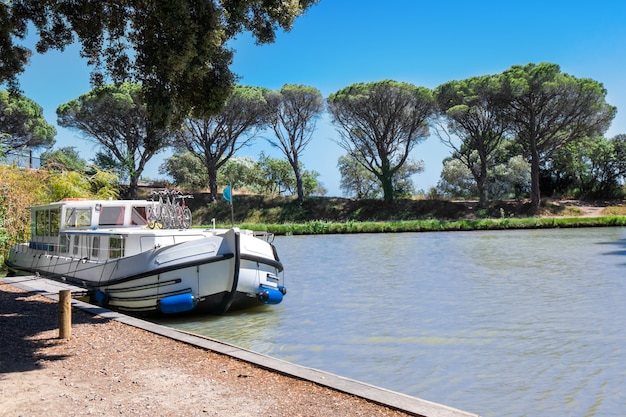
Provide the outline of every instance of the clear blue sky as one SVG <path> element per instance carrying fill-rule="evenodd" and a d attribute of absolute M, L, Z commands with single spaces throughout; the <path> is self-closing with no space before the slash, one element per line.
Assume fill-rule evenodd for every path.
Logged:
<path fill-rule="evenodd" d="M 606 136 L 611 137 L 626 130 L 626 3 L 621 0 L 603 0 L 581 3 L 557 0 L 528 0 L 522 3 L 499 1 L 451 1 L 427 2 L 411 0 L 366 1 L 362 0 L 322 0 L 296 21 L 291 32 L 278 34 L 275 44 L 256 46 L 249 35 L 243 33 L 232 45 L 236 51 L 232 69 L 239 76 L 241 84 L 280 89 L 283 84 L 303 84 L 318 88 L 324 97 L 354 83 L 390 79 L 433 88 L 447 81 L 501 72 L 516 64 L 550 62 L 560 65 L 562 71 L 580 78 L 591 78 L 603 83 L 608 92 L 607 101 L 618 108 L 618 113 Z M 79 57 L 77 46 L 62 52 L 51 52 L 43 56 L 35 55 L 25 74 L 20 77 L 23 93 L 43 106 L 48 122 L 55 123 L 57 106 L 89 91 L 89 69 Z M 329 191 L 328 195 L 341 195 L 336 159 L 344 153 L 334 142 L 338 135 L 326 116 L 318 122 L 313 140 L 303 154 L 304 168 L 320 172 L 319 179 Z M 435 185 L 440 175 L 442 159 L 451 153 L 433 136 L 414 148 L 412 158 L 425 161 L 425 171 L 414 178 L 416 188 L 426 190 Z M 76 146 L 82 158 L 91 159 L 95 148 L 76 132 L 59 128 L 55 147 Z M 256 158 L 261 150 L 276 158 L 282 156 L 260 138 L 255 145 L 239 153 Z M 144 175 L 156 179 L 158 166 L 167 153 L 162 153 L 150 164 Z"/>

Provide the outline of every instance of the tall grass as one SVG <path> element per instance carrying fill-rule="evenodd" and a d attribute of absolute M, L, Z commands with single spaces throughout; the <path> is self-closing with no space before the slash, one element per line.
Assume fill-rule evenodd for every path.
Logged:
<path fill-rule="evenodd" d="M 490 219 L 477 219 L 452 221 L 430 220 L 397 221 L 387 222 L 360 222 L 352 221 L 341 223 L 318 221 L 313 221 L 302 223 L 285 223 L 279 224 L 257 223 L 244 223 L 239 225 L 240 228 L 264 231 L 278 235 L 309 235 L 332 234 L 361 233 L 385 233 L 418 232 L 492 230 L 561 228 L 626 226 L 626 216 L 604 216 L 602 217 L 546 217 Z"/>

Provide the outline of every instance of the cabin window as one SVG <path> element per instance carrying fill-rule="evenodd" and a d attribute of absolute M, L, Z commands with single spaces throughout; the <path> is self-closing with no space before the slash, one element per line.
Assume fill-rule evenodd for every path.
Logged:
<path fill-rule="evenodd" d="M 109 242 L 109 258 L 113 259 L 120 258 L 124 256 L 124 252 L 123 237 L 110 237 Z"/>
<path fill-rule="evenodd" d="M 35 233 L 36 236 L 54 236 L 58 235 L 60 228 L 60 209 L 43 209 L 35 211 L 35 217 L 34 221 Z"/>
<path fill-rule="evenodd" d="M 70 228 L 75 227 L 86 227 L 91 225 L 91 208 L 72 208 L 67 210 L 66 215 L 65 222 L 65 226 Z"/>
<path fill-rule="evenodd" d="M 70 237 L 69 235 L 64 234 L 60 236 L 59 243 L 59 253 L 67 253 L 71 242 Z"/>
<path fill-rule="evenodd" d="M 60 209 L 54 209 L 50 210 L 50 234 L 54 236 L 58 235 L 60 228 L 61 218 Z"/>
<path fill-rule="evenodd" d="M 35 232 L 36 236 L 45 236 L 49 235 L 49 210 L 38 210 L 35 214 Z"/>
<path fill-rule="evenodd" d="M 73 244 L 73 254 L 76 255 L 78 254 L 79 250 L 80 236 L 78 235 L 74 235 Z"/>
<path fill-rule="evenodd" d="M 132 208 L 131 219 L 131 224 L 134 225 L 146 225 L 147 223 L 146 207 L 142 206 L 137 206 L 139 207 L 134 207 Z"/>
<path fill-rule="evenodd" d="M 100 244 L 100 237 L 98 236 L 94 236 L 92 242 L 92 246 L 91 257 L 94 258 L 98 258 L 99 254 Z"/>
<path fill-rule="evenodd" d="M 99 224 L 101 226 L 122 226 L 124 223 L 125 206 L 103 206 L 100 211 Z"/>

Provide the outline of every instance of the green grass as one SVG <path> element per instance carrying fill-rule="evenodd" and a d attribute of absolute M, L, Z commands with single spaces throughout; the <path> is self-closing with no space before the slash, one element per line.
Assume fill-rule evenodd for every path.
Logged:
<path fill-rule="evenodd" d="M 242 223 L 237 226 L 243 229 L 249 229 L 268 232 L 278 235 L 309 235 L 332 234 L 361 233 L 389 233 L 412 232 L 492 230 L 525 229 L 567 228 L 580 227 L 599 227 L 626 226 L 626 216 L 606 216 L 602 217 L 582 217 L 578 218 L 564 217 L 538 217 L 526 218 L 470 219 L 452 221 L 430 220 L 420 220 L 377 222 L 359 222 L 355 221 L 339 222 L 312 221 L 301 223 Z M 225 224 L 221 227 L 230 227 Z"/>

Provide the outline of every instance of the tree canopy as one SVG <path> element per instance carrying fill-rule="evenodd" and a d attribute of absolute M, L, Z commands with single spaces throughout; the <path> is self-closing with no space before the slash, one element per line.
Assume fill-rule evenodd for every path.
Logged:
<path fill-rule="evenodd" d="M 324 110 L 324 101 L 322 95 L 316 88 L 302 85 L 286 85 L 282 86 L 281 90 L 268 93 L 267 98 L 269 109 L 269 123 L 277 139 L 268 139 L 270 144 L 280 149 L 286 157 L 294 173 L 298 199 L 301 203 L 305 197 L 303 177 L 300 171 L 300 156 L 312 139 L 317 120 Z"/>
<path fill-rule="evenodd" d="M 393 179 L 396 172 L 402 168 L 414 146 L 428 137 L 428 122 L 434 111 L 434 103 L 432 92 L 428 89 L 394 81 L 387 80 L 379 82 L 354 84 L 330 95 L 327 100 L 333 121 L 339 128 L 340 137 L 339 145 L 357 160 L 381 182 L 385 201 L 393 201 L 394 195 Z"/>
<path fill-rule="evenodd" d="M 160 164 L 158 173 L 167 175 L 171 177 L 175 185 L 191 190 L 197 190 L 205 188 L 208 183 L 208 177 L 203 164 L 195 155 L 188 151 L 173 152 L 173 155 L 167 158 Z"/>
<path fill-rule="evenodd" d="M 347 154 L 340 157 L 337 164 L 341 178 L 340 187 L 345 195 L 349 196 L 353 196 L 359 199 L 378 199 L 383 197 L 383 193 L 381 184 L 377 177 L 365 168 L 363 163 L 356 160 L 354 156 Z M 423 171 L 423 161 L 415 162 L 409 159 L 394 175 L 393 181 L 394 193 L 394 197 L 401 198 L 410 198 L 415 192 L 415 186 L 410 176 Z"/>
<path fill-rule="evenodd" d="M 492 199 L 498 199 L 519 198 L 530 189 L 530 166 L 525 157 L 517 155 L 501 161 L 490 167 L 488 174 L 489 180 L 486 185 L 488 192 Z M 479 193 L 474 175 L 464 162 L 457 158 L 450 157 L 444 161 L 443 167 L 436 190 L 440 194 L 448 197 L 469 199 L 476 197 Z"/>
<path fill-rule="evenodd" d="M 258 192 L 271 195 L 297 194 L 297 183 L 294 171 L 290 162 L 284 159 L 280 159 L 272 158 L 261 153 L 258 161 L 255 167 L 254 183 Z M 301 163 L 299 170 L 303 187 L 303 192 L 306 197 L 314 194 L 324 195 L 325 191 L 316 178 L 320 175 L 315 171 L 307 171 Z"/>
<path fill-rule="evenodd" d="M 261 153 L 258 160 L 247 157 L 231 157 L 218 169 L 218 180 L 222 185 L 230 184 L 235 189 L 267 195 L 293 194 L 295 190 L 295 176 L 289 162 L 283 159 L 272 158 Z M 174 183 L 178 186 L 200 189 L 206 185 L 206 170 L 199 158 L 189 151 L 172 155 L 160 166 L 160 172 L 170 174 L 174 179 Z M 305 196 L 316 194 L 322 195 L 326 192 L 317 180 L 319 173 L 307 170 L 301 165 Z"/>
<path fill-rule="evenodd" d="M 55 141 L 56 129 L 45 120 L 42 107 L 32 100 L 20 94 L 12 94 L 6 91 L 0 91 L 0 144 L 5 152 L 25 148 L 32 148 L 51 147 Z"/>
<path fill-rule="evenodd" d="M 110 85 L 99 87 L 57 108 L 58 122 L 60 126 L 77 129 L 89 140 L 95 143 L 105 150 L 109 157 L 117 162 L 129 179 L 129 197 L 133 198 L 136 196 L 138 181 L 148 161 L 157 153 L 170 144 L 171 136 L 168 131 L 153 128 L 145 107 L 140 85 L 129 83 L 124 83 L 118 86 Z"/>
<path fill-rule="evenodd" d="M 277 29 L 290 30 L 295 19 L 319 0 L 172 0 L 168 1 L 150 0 L 15 0 L 0 3 L 0 83 L 6 82 L 14 89 L 18 88 L 17 75 L 24 71 L 32 52 L 20 43 L 26 37 L 29 25 L 33 25 L 39 36 L 35 51 L 43 53 L 50 49 L 61 49 L 77 40 L 82 45 L 81 53 L 92 67 L 92 82 L 97 86 L 110 82 L 136 82 L 142 85 L 152 118 L 162 127 L 176 116 L 186 115 L 191 108 L 199 114 L 214 114 L 227 98 L 236 77 L 229 69 L 233 54 L 226 43 L 243 30 L 251 31 L 259 43 L 273 43 Z"/>
<path fill-rule="evenodd" d="M 177 146 L 182 146 L 198 158 L 205 167 L 209 187 L 213 200 L 217 198 L 218 185 L 217 180 L 217 172 L 238 150 L 249 142 L 266 123 L 267 105 L 264 95 L 265 90 L 258 87 L 236 86 L 220 112 L 215 115 L 201 118 L 190 117 L 185 119 L 182 128 L 176 131 Z"/>
<path fill-rule="evenodd" d="M 539 208 L 541 199 L 540 186 L 540 168 L 543 161 L 550 158 L 557 150 L 574 141 L 604 133 L 608 128 L 616 112 L 616 108 L 608 104 L 605 99 L 607 93 L 602 84 L 591 79 L 577 78 L 561 72 L 558 65 L 549 63 L 531 64 L 524 66 L 514 66 L 503 73 L 502 92 L 502 107 L 514 134 L 530 158 L 531 166 L 531 201 L 535 210 Z"/>
<path fill-rule="evenodd" d="M 46 151 L 40 155 L 41 165 L 52 171 L 75 171 L 83 173 L 87 171 L 89 163 L 80 157 L 78 152 L 75 147 L 63 147 L 58 149 Z"/>
<path fill-rule="evenodd" d="M 341 177 L 340 186 L 345 196 L 353 196 L 359 199 L 373 199 L 383 197 L 380 188 L 380 183 L 376 177 L 351 155 L 347 154 L 339 157 L 337 165 Z"/>
<path fill-rule="evenodd" d="M 488 198 L 488 173 L 494 162 L 492 155 L 504 138 L 508 127 L 502 116 L 501 106 L 498 101 L 500 90 L 499 76 L 481 76 L 459 81 L 450 81 L 436 88 L 434 94 L 438 109 L 443 118 L 442 129 L 437 131 L 442 141 L 453 149 L 453 157 L 460 161 L 468 168 L 475 180 L 481 207 L 486 206 Z M 458 142 L 452 138 L 458 138 Z"/>
<path fill-rule="evenodd" d="M 550 161 L 542 165 L 541 179 L 542 193 L 544 188 L 549 192 L 564 194 L 586 199 L 604 199 L 623 198 L 625 190 L 621 188 L 626 178 L 626 135 L 621 134 L 609 139 L 602 136 L 586 137 L 581 140 L 570 143 L 555 152 Z"/>

